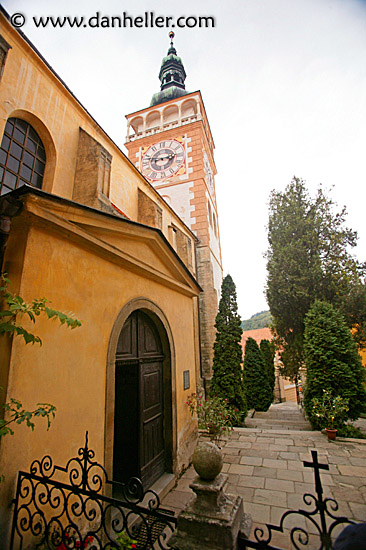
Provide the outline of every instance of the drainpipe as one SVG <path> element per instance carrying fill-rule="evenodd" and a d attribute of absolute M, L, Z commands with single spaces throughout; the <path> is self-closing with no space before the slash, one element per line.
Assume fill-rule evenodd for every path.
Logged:
<path fill-rule="evenodd" d="M 0 273 L 2 270 L 3 262 L 7 243 L 10 232 L 11 226 L 11 218 L 19 214 L 24 204 L 19 200 L 11 196 L 5 196 L 0 202 Z"/>
<path fill-rule="evenodd" d="M 199 367 L 201 380 L 203 381 L 205 395 L 206 397 L 206 382 L 204 378 L 203 377 L 202 367 L 201 340 L 201 318 L 200 311 L 199 296 L 197 296 L 198 328 L 198 335 L 199 357 Z M 198 261 L 197 246 L 200 242 L 199 238 L 196 243 L 194 243 L 195 268 L 195 277 L 198 282 Z"/>

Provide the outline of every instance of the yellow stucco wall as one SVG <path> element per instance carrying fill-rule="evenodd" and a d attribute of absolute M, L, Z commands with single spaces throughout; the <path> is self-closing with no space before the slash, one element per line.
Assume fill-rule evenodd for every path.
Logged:
<path fill-rule="evenodd" d="M 34 433 L 23 425 L 17 426 L 15 435 L 4 438 L 0 447 L 0 473 L 6 475 L 6 482 L 0 485 L 0 516 L 8 527 L 11 500 L 14 496 L 16 475 L 20 469 L 28 470 L 32 461 L 49 453 L 56 464 L 63 466 L 83 444 L 86 430 L 98 461 L 110 468 L 107 440 L 110 436 L 111 399 L 107 399 L 112 360 L 108 361 L 111 335 L 121 310 L 139 297 L 163 314 L 171 339 L 171 383 L 173 428 L 172 449 L 174 474 L 188 465 L 196 441 L 197 427 L 186 406 L 187 396 L 194 391 L 200 374 L 197 299 L 200 289 L 158 231 L 114 217 L 97 213 L 76 204 L 28 192 L 20 198 L 24 205 L 22 213 L 13 218 L 3 267 L 12 282 L 11 290 L 27 300 L 46 297 L 57 310 L 74 313 L 83 322 L 82 327 L 73 331 L 41 316 L 33 329 L 24 318 L 23 323 L 43 339 L 43 347 L 27 345 L 18 336 L 10 344 L 7 336 L 0 337 L 0 356 L 1 382 L 6 389 L 5 401 L 13 397 L 20 400 L 25 408 L 31 410 L 40 402 L 53 403 L 57 408 L 56 417 L 47 433 L 45 420 L 39 419 Z M 10 46 L 0 87 L 0 136 L 9 117 L 19 117 L 28 121 L 39 134 L 46 148 L 47 159 L 43 190 L 72 201 L 80 126 L 112 155 L 110 200 L 132 220 L 138 219 L 138 188 L 142 189 L 162 210 L 162 233 L 169 241 L 172 223 L 193 241 L 194 237 L 190 231 L 32 49 L 0 14 L 0 32 Z M 183 391 L 183 372 L 189 370 L 191 387 Z M 194 245 L 191 259 L 194 266 Z"/>
<path fill-rule="evenodd" d="M 72 200 L 79 138 L 79 127 L 84 130 L 104 147 L 112 156 L 110 201 L 132 220 L 138 220 L 138 204 L 137 195 L 139 187 L 163 209 L 162 231 L 169 240 L 169 226 L 173 223 L 192 238 L 192 234 L 180 219 L 146 180 L 141 175 L 117 146 L 32 49 L 9 24 L 2 14 L 0 14 L 0 32 L 11 47 L 8 53 L 0 88 L 0 135 L 3 135 L 6 122 L 9 117 L 23 118 L 33 126 L 40 136 L 45 146 L 47 157 L 46 170 L 43 185 L 44 190 Z M 106 89 L 106 102 L 108 98 Z"/>
<path fill-rule="evenodd" d="M 361 357 L 363 366 L 366 368 L 366 351 L 364 348 L 363 350 L 359 350 L 359 353 Z"/>
<path fill-rule="evenodd" d="M 295 402 L 297 403 L 296 386 L 287 379 L 285 377 L 284 382 L 284 388 L 285 400 L 286 402 L 290 401 Z"/>
<path fill-rule="evenodd" d="M 189 463 L 195 439 L 196 425 L 191 418 L 186 404 L 187 396 L 194 390 L 197 347 L 195 328 L 195 305 L 192 291 L 190 296 L 124 267 L 123 262 L 111 261 L 93 250 L 75 235 L 64 235 L 58 228 L 23 211 L 22 215 L 13 220 L 13 226 L 6 252 L 5 265 L 11 280 L 17 280 L 20 271 L 19 287 L 14 289 L 26 300 L 46 296 L 55 308 L 67 312 L 73 311 L 82 322 L 82 327 L 72 331 L 54 321 L 39 317 L 35 328 L 25 320 L 23 324 L 42 338 L 44 345 L 26 345 L 19 336 L 13 340 L 6 399 L 14 397 L 22 401 L 25 408 L 31 409 L 39 402 L 53 403 L 58 409 L 50 430 L 46 431 L 45 422 L 39 419 L 34 433 L 23 425 L 16 427 L 16 435 L 4 438 L 1 447 L 0 470 L 7 478 L 1 489 L 3 506 L 7 507 L 14 494 L 16 473 L 21 469 L 28 470 L 32 461 L 50 453 L 56 465 L 64 465 L 71 456 L 75 457 L 88 429 L 90 446 L 95 450 L 97 460 L 103 464 L 105 459 L 106 415 L 109 405 L 106 401 L 107 359 L 111 333 L 118 314 L 132 299 L 143 298 L 157 305 L 164 315 L 173 336 L 172 363 L 172 391 L 176 422 L 173 426 L 176 440 L 176 473 Z M 24 226 L 29 227 L 24 256 L 15 254 L 20 238 L 24 239 Z M 183 391 L 183 373 L 186 369 L 190 371 L 191 389 Z M 138 257 L 154 268 L 154 261 L 151 253 Z M 113 225 L 129 223 L 113 219 Z"/>
<path fill-rule="evenodd" d="M 50 402 L 56 405 L 58 410 L 57 417 L 50 432 L 46 435 L 42 429 L 37 430 L 37 437 L 26 431 L 22 437 L 29 456 L 27 464 L 33 449 L 38 448 L 42 454 L 44 437 L 52 449 L 57 447 L 58 460 L 62 462 L 68 458 L 71 446 L 75 448 L 82 441 L 85 430 L 89 430 L 91 438 L 97 438 L 94 444 L 99 460 L 103 458 L 106 361 L 109 340 L 114 322 L 120 310 L 132 299 L 138 297 L 147 297 L 164 311 L 174 335 L 177 388 L 177 424 L 178 434 L 189 417 L 183 394 L 183 370 L 190 370 L 193 381 L 195 360 L 194 353 L 193 316 L 192 300 L 160 285 L 95 256 L 77 245 L 71 246 L 61 238 L 33 227 L 30 232 L 21 285 L 19 291 L 24 298 L 29 300 L 40 295 L 45 296 L 59 309 L 65 311 L 74 311 L 83 323 L 81 328 L 71 331 L 41 316 L 37 321 L 36 333 L 42 337 L 43 346 L 25 346 L 21 338 L 14 339 L 8 391 L 9 396 L 17 396 L 27 407 L 38 401 Z M 68 445 L 60 444 L 60 433 L 65 429 Z M 35 270 L 36 265 L 43 267 Z"/>

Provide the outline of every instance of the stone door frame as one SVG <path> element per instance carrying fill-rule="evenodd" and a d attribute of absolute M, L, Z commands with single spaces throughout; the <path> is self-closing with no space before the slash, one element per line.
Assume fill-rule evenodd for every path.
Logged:
<path fill-rule="evenodd" d="M 108 348 L 106 375 L 105 434 L 105 446 L 104 463 L 107 473 L 112 479 L 113 467 L 114 425 L 115 381 L 115 360 L 118 338 L 127 319 L 135 310 L 140 310 L 151 318 L 155 325 L 161 341 L 164 355 L 163 366 L 164 399 L 165 407 L 165 431 L 164 435 L 166 455 L 166 467 L 169 472 L 176 473 L 177 453 L 177 417 L 176 394 L 176 365 L 173 335 L 168 321 L 162 310 L 152 301 L 143 297 L 138 297 L 128 302 L 122 309 L 116 319 L 111 332 Z"/>

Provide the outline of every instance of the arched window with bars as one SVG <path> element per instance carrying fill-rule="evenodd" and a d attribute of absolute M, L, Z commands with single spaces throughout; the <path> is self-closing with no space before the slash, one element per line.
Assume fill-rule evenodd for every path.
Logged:
<path fill-rule="evenodd" d="M 46 161 L 46 154 L 44 146 L 39 136 L 32 126 L 24 120 L 19 118 L 9 118 L 6 124 L 0 148 L 0 195 L 7 193 L 25 184 L 28 184 L 41 189 L 42 185 Z"/>

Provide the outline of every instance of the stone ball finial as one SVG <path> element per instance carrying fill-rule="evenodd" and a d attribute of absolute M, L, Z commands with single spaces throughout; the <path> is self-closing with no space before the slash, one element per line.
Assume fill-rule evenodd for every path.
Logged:
<path fill-rule="evenodd" d="M 223 458 L 220 450 L 213 442 L 204 442 L 197 446 L 193 454 L 192 461 L 195 470 L 202 479 L 208 481 L 213 480 L 221 472 L 223 465 Z"/>

